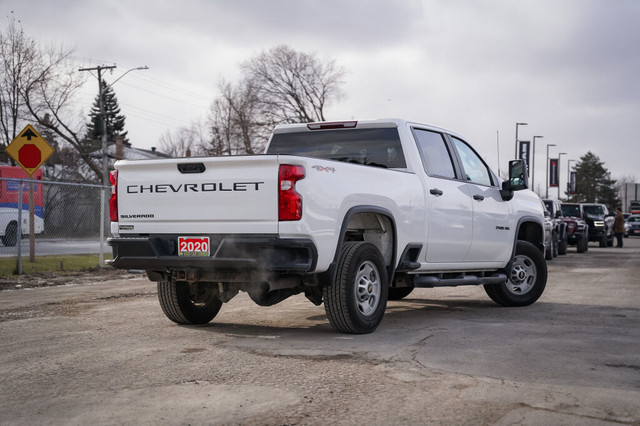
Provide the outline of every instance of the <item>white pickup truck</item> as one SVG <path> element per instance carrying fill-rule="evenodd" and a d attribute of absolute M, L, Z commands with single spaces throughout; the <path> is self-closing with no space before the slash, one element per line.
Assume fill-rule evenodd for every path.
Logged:
<path fill-rule="evenodd" d="M 330 324 L 343 333 L 368 333 L 378 328 L 388 301 L 404 298 L 416 287 L 483 285 L 490 298 L 502 306 L 524 306 L 535 302 L 543 292 L 547 279 L 543 235 L 544 212 L 539 198 L 527 188 L 528 182 L 523 161 L 510 161 L 509 180 L 502 182 L 463 138 L 451 132 L 428 125 L 394 119 L 282 125 L 275 128 L 264 155 L 228 157 L 129 161 L 117 161 L 111 180 L 113 187 L 110 205 L 113 259 L 110 263 L 117 268 L 146 270 L 149 279 L 157 282 L 159 302 L 168 319 L 181 324 L 202 324 L 211 321 L 225 303 L 244 290 L 257 305 L 270 306 L 300 292 L 318 306 L 323 302 Z"/>

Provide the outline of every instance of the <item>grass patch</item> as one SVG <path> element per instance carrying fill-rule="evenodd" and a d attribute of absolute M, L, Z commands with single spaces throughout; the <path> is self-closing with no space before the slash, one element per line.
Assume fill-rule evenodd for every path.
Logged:
<path fill-rule="evenodd" d="M 54 272 L 89 271 L 99 269 L 99 254 L 92 254 L 90 255 L 65 255 L 37 256 L 34 262 L 30 262 L 28 256 L 22 258 L 22 270 L 24 275 L 33 273 Z M 17 257 L 12 258 L 0 258 L 0 277 L 8 277 L 17 275 Z M 105 259 L 109 259 L 112 257 L 105 255 Z"/>

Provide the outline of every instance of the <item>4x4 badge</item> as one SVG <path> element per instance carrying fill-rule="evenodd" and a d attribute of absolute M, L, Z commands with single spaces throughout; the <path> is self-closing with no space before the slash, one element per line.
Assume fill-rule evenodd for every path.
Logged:
<path fill-rule="evenodd" d="M 318 171 L 323 171 L 328 172 L 335 173 L 335 168 L 331 167 L 325 167 L 317 165 L 313 165 L 312 168 Z"/>

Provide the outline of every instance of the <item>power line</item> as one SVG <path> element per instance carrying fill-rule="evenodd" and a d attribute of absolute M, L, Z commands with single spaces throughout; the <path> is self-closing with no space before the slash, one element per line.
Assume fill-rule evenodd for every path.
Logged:
<path fill-rule="evenodd" d="M 183 88 L 174 84 L 163 81 L 147 75 L 148 76 L 138 76 L 141 80 L 145 80 L 153 84 L 162 86 L 166 88 L 186 94 L 203 100 L 210 101 L 211 97 L 188 89 Z"/>
<path fill-rule="evenodd" d="M 208 105 L 198 104 L 188 102 L 183 99 L 176 98 L 171 96 L 169 96 L 156 92 L 137 86 L 122 82 L 122 84 L 136 89 L 151 94 L 168 99 L 173 101 L 178 102 L 195 107 L 200 108 L 208 108 Z"/>
<path fill-rule="evenodd" d="M 127 108 L 127 112 L 126 115 L 130 115 L 155 121 L 161 124 L 168 124 L 166 120 L 172 121 L 180 125 L 188 125 L 192 124 L 192 122 L 169 116 L 156 113 L 152 111 L 145 109 L 126 104 L 121 104 L 122 106 Z M 128 109 L 133 109 L 133 113 Z M 156 121 L 161 120 L 163 121 Z"/>

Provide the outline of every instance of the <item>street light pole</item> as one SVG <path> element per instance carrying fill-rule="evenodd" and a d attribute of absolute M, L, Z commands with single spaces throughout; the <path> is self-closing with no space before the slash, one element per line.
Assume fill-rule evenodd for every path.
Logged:
<path fill-rule="evenodd" d="M 562 152 L 558 154 L 558 162 L 557 166 L 558 170 L 558 199 L 560 202 L 560 191 L 561 187 L 560 182 L 560 176 L 561 176 L 560 172 L 561 168 L 560 167 L 561 161 L 561 157 L 562 155 L 566 155 L 568 153 Z"/>
<path fill-rule="evenodd" d="M 108 169 L 107 137 L 107 133 L 106 114 L 104 102 L 104 91 L 111 87 L 131 71 L 148 69 L 148 65 L 134 68 L 128 70 L 110 84 L 106 85 L 103 90 L 99 80 L 100 92 L 99 91 L 100 102 L 100 107 L 102 126 L 102 161 L 103 185 L 108 187 L 110 183 Z"/>
<path fill-rule="evenodd" d="M 546 168 L 545 166 L 546 174 L 546 183 L 545 194 L 545 198 L 548 199 L 549 195 L 548 196 L 549 180 L 549 169 L 548 171 L 549 165 L 549 147 L 553 146 L 557 146 L 554 144 L 547 144 L 546 147 Z"/>
<path fill-rule="evenodd" d="M 528 125 L 528 123 L 523 123 L 517 122 L 516 125 L 515 144 L 515 154 L 514 159 L 517 159 L 518 157 L 518 126 L 523 125 Z"/>
<path fill-rule="evenodd" d="M 535 163 L 535 150 L 536 138 L 544 138 L 544 136 L 533 136 L 532 149 L 532 156 L 531 177 L 531 186 L 535 193 L 534 177 Z"/>
<path fill-rule="evenodd" d="M 148 69 L 147 66 L 133 68 L 128 70 L 117 79 L 109 85 L 105 85 L 103 89 L 102 78 L 102 71 L 107 69 L 112 70 L 116 68 L 114 64 L 113 66 L 98 66 L 91 68 L 82 68 L 78 71 L 97 71 L 97 77 L 99 85 L 99 102 L 100 116 L 102 131 L 101 140 L 102 162 L 102 181 L 105 188 L 109 186 L 107 143 L 107 132 L 106 115 L 104 97 L 104 92 L 116 82 L 130 72 L 135 70 Z M 99 261 L 100 267 L 103 267 L 104 261 L 104 238 L 105 234 L 106 208 L 107 199 L 104 187 L 101 191 L 101 204 L 100 213 L 101 217 L 100 224 L 100 246 Z"/>

